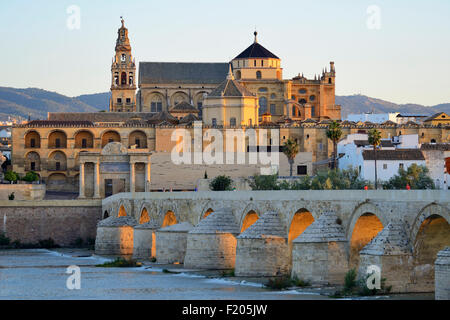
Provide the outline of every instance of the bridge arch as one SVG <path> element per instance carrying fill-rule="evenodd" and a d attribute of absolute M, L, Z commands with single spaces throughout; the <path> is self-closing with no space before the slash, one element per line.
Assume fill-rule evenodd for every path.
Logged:
<path fill-rule="evenodd" d="M 450 245 L 450 227 L 449 210 L 443 206 L 433 203 L 423 208 L 419 213 L 413 225 L 411 232 L 411 240 L 414 260 L 413 271 L 413 282 L 420 288 L 428 291 L 434 289 L 434 267 L 438 252 Z"/>
<path fill-rule="evenodd" d="M 103 214 L 102 220 L 103 219 L 105 219 L 109 217 L 110 216 L 108 211 L 106 209 Z"/>
<path fill-rule="evenodd" d="M 247 213 L 243 213 L 241 217 L 242 217 L 240 223 L 240 232 L 242 233 L 251 226 L 259 219 L 259 215 L 254 209 L 250 209 Z"/>
<path fill-rule="evenodd" d="M 173 225 L 178 223 L 177 217 L 176 217 L 175 213 L 171 210 L 167 210 L 164 215 L 163 217 L 162 228 Z"/>
<path fill-rule="evenodd" d="M 287 233 L 288 239 L 289 244 L 305 231 L 315 220 L 313 215 L 310 210 L 303 207 L 297 210 L 290 216 Z"/>
<path fill-rule="evenodd" d="M 389 223 L 376 205 L 366 202 L 358 205 L 355 209 L 351 217 L 350 223 L 347 229 L 347 236 L 349 240 L 350 254 L 350 259 L 349 263 L 351 268 L 357 268 L 359 265 L 359 253 L 372 239 L 376 237 L 379 232 Z"/>
<path fill-rule="evenodd" d="M 203 219 L 207 217 L 215 211 L 211 208 L 208 208 L 202 215 L 201 219 Z"/>
<path fill-rule="evenodd" d="M 125 200 L 123 200 L 119 202 L 118 208 L 117 217 L 128 216 L 132 216 L 132 208 L 130 202 Z"/>

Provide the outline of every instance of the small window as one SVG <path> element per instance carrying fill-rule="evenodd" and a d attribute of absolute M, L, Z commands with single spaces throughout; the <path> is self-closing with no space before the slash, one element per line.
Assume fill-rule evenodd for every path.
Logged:
<path fill-rule="evenodd" d="M 122 103 L 122 99 L 120 98 L 118 98 L 117 101 L 118 104 L 121 104 Z"/>
<path fill-rule="evenodd" d="M 36 146 L 36 141 L 33 137 L 30 141 L 30 144 L 31 148 L 35 148 Z"/>
<path fill-rule="evenodd" d="M 140 140 L 141 139 L 137 138 L 135 140 L 135 144 L 139 150 L 140 147 Z"/>
<path fill-rule="evenodd" d="M 236 118 L 232 117 L 234 118 L 230 118 L 230 125 L 231 127 L 235 127 L 236 125 Z"/>
<path fill-rule="evenodd" d="M 330 77 L 328 80 L 329 85 L 330 84 L 332 84 L 332 79 Z"/>
<path fill-rule="evenodd" d="M 56 162 L 56 170 L 59 171 L 61 170 L 61 163 L 60 162 Z"/>
<path fill-rule="evenodd" d="M 383 169 L 386 170 L 387 170 L 387 164 L 383 164 Z"/>
<path fill-rule="evenodd" d="M 257 71 L 256 73 L 256 77 L 257 79 L 261 79 L 262 77 L 261 71 Z"/>
<path fill-rule="evenodd" d="M 315 101 L 316 97 L 315 95 L 311 95 L 309 99 L 311 100 L 309 101 Z"/>
<path fill-rule="evenodd" d="M 273 116 L 276 112 L 276 105 L 274 104 L 270 104 L 270 112 Z"/>
<path fill-rule="evenodd" d="M 311 116 L 314 117 L 315 115 L 315 106 L 312 106 L 311 109 Z"/>
<path fill-rule="evenodd" d="M 259 90 L 257 91 L 262 92 L 266 92 L 269 90 L 266 88 L 259 88 Z"/>
<path fill-rule="evenodd" d="M 82 139 L 82 148 L 87 148 L 87 139 Z"/>
<path fill-rule="evenodd" d="M 56 138 L 55 141 L 55 146 L 56 148 L 60 148 L 61 147 L 61 143 L 59 138 Z"/>
<path fill-rule="evenodd" d="M 212 127 L 217 126 L 217 119 L 216 118 L 212 118 L 212 126 L 214 126 Z"/>
<path fill-rule="evenodd" d="M 271 95 L 271 99 L 276 99 L 276 94 L 272 93 Z"/>
<path fill-rule="evenodd" d="M 404 164 L 402 163 L 399 164 L 399 169 L 403 169 L 402 170 L 404 169 Z"/>
<path fill-rule="evenodd" d="M 31 171 L 35 171 L 36 170 L 36 166 L 35 162 L 31 162 L 30 167 Z"/>
<path fill-rule="evenodd" d="M 431 139 L 430 143 L 431 142 L 433 144 L 437 143 L 436 142 L 436 140 L 435 139 Z"/>
<path fill-rule="evenodd" d="M 129 104 L 131 103 L 131 98 L 126 98 L 126 103 Z"/>
<path fill-rule="evenodd" d="M 306 175 L 307 173 L 307 166 L 303 165 L 299 166 L 297 166 L 297 175 Z"/>
<path fill-rule="evenodd" d="M 301 89 L 297 92 L 299 92 L 299 94 L 306 94 L 307 92 L 307 90 L 305 89 Z"/>

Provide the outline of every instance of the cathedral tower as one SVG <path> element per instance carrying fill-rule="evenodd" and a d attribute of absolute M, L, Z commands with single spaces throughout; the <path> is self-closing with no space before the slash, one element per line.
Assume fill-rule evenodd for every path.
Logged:
<path fill-rule="evenodd" d="M 128 29 L 125 27 L 123 18 L 121 20 L 122 25 L 118 32 L 118 36 L 115 49 L 115 56 L 113 60 L 111 68 L 112 78 L 111 90 L 110 111 L 113 112 L 136 112 L 136 97 L 135 93 L 136 89 L 135 81 L 136 71 L 136 66 L 131 51 L 131 47 L 128 35 Z"/>

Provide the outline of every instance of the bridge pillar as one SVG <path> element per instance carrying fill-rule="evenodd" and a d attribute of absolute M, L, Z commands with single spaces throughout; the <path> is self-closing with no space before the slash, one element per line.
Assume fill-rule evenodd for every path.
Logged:
<path fill-rule="evenodd" d="M 443 250 L 438 253 L 436 262 L 435 263 L 435 300 L 450 300 L 450 245 Z"/>
<path fill-rule="evenodd" d="M 156 255 L 155 244 L 155 234 L 156 230 L 160 228 L 161 224 L 152 219 L 152 221 L 142 224 L 134 226 L 133 245 L 133 259 L 148 260 Z"/>
<path fill-rule="evenodd" d="M 236 276 L 276 276 L 289 274 L 289 248 L 286 231 L 280 219 L 279 215 L 275 212 L 267 212 L 250 227 L 237 237 L 236 261 L 235 272 Z"/>
<path fill-rule="evenodd" d="M 344 228 L 339 224 L 340 222 L 337 216 L 334 212 L 325 212 L 314 222 L 297 238 L 293 241 L 292 262 L 292 277 L 297 277 L 315 284 L 343 284 L 346 272 L 348 271 L 349 249 L 348 241 L 345 235 Z"/>
<path fill-rule="evenodd" d="M 377 266 L 381 272 L 381 278 L 385 278 L 385 287 L 392 287 L 391 292 L 406 292 L 410 291 L 411 280 L 412 252 L 408 235 L 402 222 L 398 221 L 389 223 L 374 239 L 361 250 L 360 255 L 360 261 L 358 273 L 358 279 L 366 279 L 368 272 L 370 266 Z"/>
<path fill-rule="evenodd" d="M 231 269 L 235 267 L 236 249 L 236 237 L 240 231 L 239 226 L 236 221 L 231 209 L 226 208 L 216 210 L 207 217 L 201 220 L 197 226 L 188 233 L 187 242 L 187 247 L 184 266 L 187 268 L 206 269 Z"/>
<path fill-rule="evenodd" d="M 195 228 L 188 222 L 182 222 L 182 223 L 173 225 L 160 229 L 156 231 L 156 254 L 158 263 L 170 264 L 175 263 L 184 263 L 186 253 L 188 232 Z"/>
<path fill-rule="evenodd" d="M 95 244 L 95 253 L 99 255 L 118 255 L 127 257 L 133 255 L 133 236 L 134 230 L 133 228 L 137 223 L 133 217 L 127 216 L 115 218 L 111 217 L 99 222 L 97 226 L 97 234 Z"/>

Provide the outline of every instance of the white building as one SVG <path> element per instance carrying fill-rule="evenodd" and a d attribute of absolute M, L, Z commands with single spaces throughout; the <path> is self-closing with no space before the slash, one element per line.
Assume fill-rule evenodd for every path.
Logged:
<path fill-rule="evenodd" d="M 426 165 L 425 157 L 422 152 L 418 148 L 418 135 L 405 135 L 391 139 L 381 140 L 381 147 L 377 152 L 377 168 L 378 180 L 386 181 L 398 173 L 399 168 L 404 168 L 405 170 L 414 163 L 418 165 Z M 375 164 L 373 147 L 368 143 L 368 134 L 351 134 L 338 143 L 338 154 L 340 155 L 339 164 L 339 169 L 357 168 L 361 178 L 373 182 L 375 181 Z"/>
<path fill-rule="evenodd" d="M 421 150 L 425 157 L 426 161 L 426 165 L 430 172 L 430 175 L 434 182 L 437 188 L 446 190 L 450 188 L 450 143 L 438 143 L 440 144 L 433 143 L 427 144 L 421 144 Z"/>
<path fill-rule="evenodd" d="M 372 113 L 364 113 L 362 114 L 349 114 L 345 120 L 349 121 L 358 122 L 364 122 L 368 121 L 374 123 L 383 123 L 387 121 L 391 121 L 397 123 L 397 115 L 400 113 L 384 113 L 380 114 Z"/>

